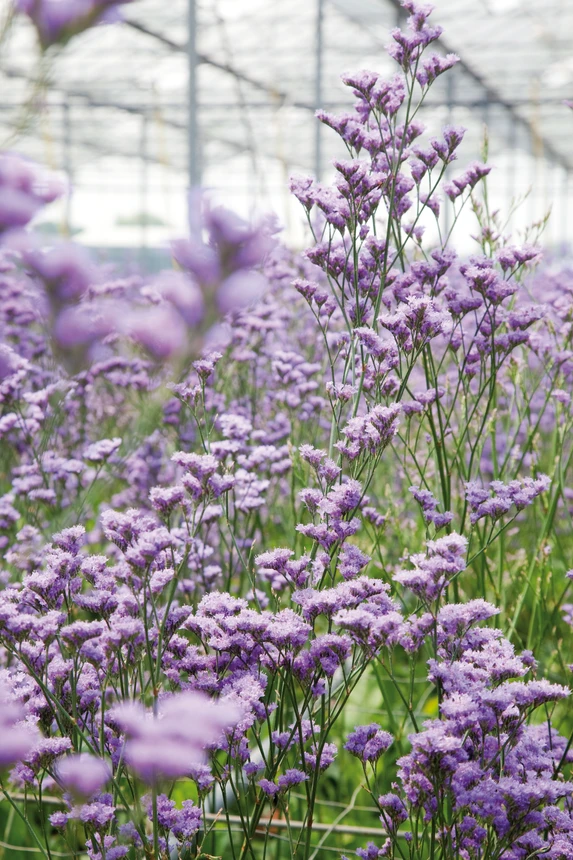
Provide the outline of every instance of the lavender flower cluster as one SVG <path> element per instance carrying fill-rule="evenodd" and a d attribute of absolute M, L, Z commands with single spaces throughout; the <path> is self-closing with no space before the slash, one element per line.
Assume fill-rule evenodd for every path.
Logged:
<path fill-rule="evenodd" d="M 389 80 L 366 70 L 343 78 L 357 102 L 344 116 L 318 115 L 345 143 L 349 158 L 335 161 L 333 186 L 298 176 L 290 184 L 307 217 L 312 245 L 296 256 L 275 240 L 269 221 L 251 225 L 202 197 L 192 198 L 192 235 L 172 245 L 180 270 L 126 278 L 96 266 L 77 245 L 42 247 L 30 226 L 37 211 L 58 193 L 56 182 L 13 153 L 0 156 L 0 431 L 3 468 L 0 474 L 0 788 L 6 809 L 22 823 L 27 846 L 49 858 L 57 852 L 100 860 L 229 857 L 309 859 L 330 852 L 413 860 L 570 860 L 573 856 L 573 758 L 567 660 L 572 638 L 570 507 L 573 279 L 569 270 L 531 272 L 540 250 L 510 244 L 478 195 L 491 168 L 476 162 L 450 179 L 464 130 L 453 126 L 427 141 L 418 111 L 434 81 L 458 61 L 431 51 L 442 30 L 429 22 L 431 8 L 404 0 L 408 29 L 392 31 L 389 52 L 398 70 Z M 478 254 L 461 260 L 446 242 L 430 247 L 423 230 L 444 205 L 475 208 Z M 96 22 L 110 5 L 91 2 L 53 23 L 55 3 L 18 4 L 34 21 L 45 49 Z"/>

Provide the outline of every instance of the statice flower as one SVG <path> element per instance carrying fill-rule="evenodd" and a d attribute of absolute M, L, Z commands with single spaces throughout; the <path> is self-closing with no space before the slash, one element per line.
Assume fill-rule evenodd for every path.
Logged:
<path fill-rule="evenodd" d="M 62 183 L 53 176 L 22 156 L 11 152 L 0 152 L 0 235 L 9 230 L 26 226 L 42 207 L 56 199 L 63 193 Z"/>
<path fill-rule="evenodd" d="M 68 737 L 47 737 L 38 741 L 28 753 L 25 760 L 32 770 L 37 773 L 53 764 L 58 758 L 71 749 L 72 743 Z"/>
<path fill-rule="evenodd" d="M 404 803 L 400 797 L 394 793 L 389 793 L 378 797 L 378 803 L 382 811 L 382 820 L 390 831 L 396 830 L 401 823 L 407 820 L 408 816 L 408 812 Z"/>
<path fill-rule="evenodd" d="M 52 309 L 57 313 L 67 302 L 78 300 L 98 277 L 98 272 L 86 250 L 80 246 L 71 242 L 60 242 L 50 247 L 43 247 L 33 233 L 20 238 L 21 256 L 26 268 L 43 284 Z"/>
<path fill-rule="evenodd" d="M 169 487 L 154 487 L 150 490 L 149 497 L 151 503 L 154 509 L 163 517 L 168 517 L 176 507 L 185 507 L 186 493 L 185 488 L 180 485 Z"/>
<path fill-rule="evenodd" d="M 122 442 L 121 438 L 116 437 L 112 439 L 104 439 L 94 443 L 86 448 L 83 454 L 84 459 L 93 463 L 102 463 L 109 459 L 119 448 Z"/>
<path fill-rule="evenodd" d="M 37 729 L 33 723 L 27 723 L 23 721 L 25 714 L 24 710 L 7 685 L 3 681 L 0 687 L 0 767 L 5 768 L 29 757 L 37 746 L 39 738 Z"/>
<path fill-rule="evenodd" d="M 454 641 L 453 647 L 458 647 L 460 640 L 463 641 L 464 634 L 475 624 L 499 614 L 500 610 L 486 601 L 478 598 L 463 604 L 448 603 L 440 608 L 437 615 L 438 629 L 438 643 L 442 646 L 447 637 L 453 637 Z"/>
<path fill-rule="evenodd" d="M 198 286 L 184 273 L 171 270 L 166 270 L 159 273 L 156 277 L 146 288 L 146 295 L 155 299 L 156 294 L 158 302 L 165 301 L 175 308 L 187 326 L 192 328 L 198 325 L 204 317 L 204 301 L 202 293 Z M 196 369 L 197 361 L 194 365 Z"/>
<path fill-rule="evenodd" d="M 349 420 L 342 430 L 342 434 L 346 437 L 346 441 L 337 443 L 336 447 L 350 460 L 354 460 L 363 452 L 375 453 L 383 450 L 390 442 L 397 432 L 398 426 L 398 417 L 401 411 L 400 404 L 395 404 L 389 407 L 378 405 L 374 406 L 365 416 L 358 416 Z"/>
<path fill-rule="evenodd" d="M 352 641 L 346 636 L 342 636 L 335 634 L 324 634 L 316 637 L 311 643 L 310 653 L 316 664 L 324 673 L 328 677 L 332 677 L 337 669 L 350 656 Z"/>
<path fill-rule="evenodd" d="M 385 847 L 380 849 L 372 842 L 368 842 L 366 848 L 358 848 L 356 851 L 356 856 L 362 858 L 362 860 L 377 860 L 382 857 L 388 856 L 388 850 L 389 846 L 385 844 Z M 342 855 L 342 860 L 347 860 L 346 855 Z"/>
<path fill-rule="evenodd" d="M 257 784 L 265 794 L 269 797 L 274 799 L 278 795 L 279 791 L 279 787 L 277 783 L 268 779 L 264 778 L 264 779 L 259 780 Z"/>
<path fill-rule="evenodd" d="M 386 583 L 366 576 L 360 576 L 353 580 L 342 582 L 331 588 L 316 589 L 312 588 L 303 589 L 294 593 L 291 599 L 302 607 L 303 617 L 312 622 L 320 615 L 331 617 L 336 613 L 344 609 L 354 609 L 366 602 L 372 607 L 377 606 L 379 611 L 385 613 L 395 611 L 398 607 L 388 595 L 389 587 Z"/>
<path fill-rule="evenodd" d="M 338 567 L 340 573 L 345 580 L 354 579 L 371 559 L 356 546 L 351 544 L 345 543 L 340 553 Z"/>
<path fill-rule="evenodd" d="M 240 716 L 239 708 L 226 702 L 215 703 L 200 693 L 184 692 L 175 695 L 161 703 L 158 715 L 154 716 L 135 703 L 116 706 L 112 711 L 113 721 L 126 734 L 125 756 L 128 763 L 145 782 L 153 783 L 162 777 L 171 778 L 188 775 L 195 766 L 202 763 L 205 757 L 205 747 L 219 738 L 222 731 L 234 725 Z"/>
<path fill-rule="evenodd" d="M 176 260 L 196 281 L 205 290 L 216 290 L 217 304 L 223 313 L 242 308 L 261 298 L 267 287 L 266 279 L 256 268 L 262 264 L 272 245 L 271 230 L 268 224 L 250 225 L 230 210 L 220 206 L 214 208 L 204 196 L 192 194 L 190 198 L 190 218 L 191 234 L 189 238 L 175 241 L 172 247 Z"/>
<path fill-rule="evenodd" d="M 87 753 L 68 756 L 59 761 L 56 768 L 58 780 L 65 789 L 75 795 L 79 795 L 88 798 L 96 794 L 111 778 L 111 770 L 109 766 L 104 760 Z"/>
<path fill-rule="evenodd" d="M 573 624 L 573 606 L 548 574 L 567 550 L 567 535 L 552 524 L 525 536 L 520 516 L 500 547 L 499 576 L 487 576 L 498 528 L 475 547 L 483 529 L 470 529 L 476 577 L 464 574 L 469 535 L 445 534 L 415 552 L 417 527 L 450 530 L 453 518 L 430 488 L 446 483 L 452 507 L 477 523 L 519 513 L 548 485 L 543 475 L 512 482 L 518 462 L 529 468 L 563 452 L 560 431 L 571 416 L 573 278 L 545 270 L 539 283 L 516 288 L 537 250 L 503 246 L 498 220 L 473 192 L 490 168 L 477 162 L 453 173 L 465 130 L 451 125 L 426 140 L 419 107 L 432 83 L 458 59 L 423 51 L 441 35 L 430 23 L 430 7 L 403 0 L 409 29 L 391 33 L 395 75 L 360 70 L 343 77 L 357 103 L 340 117 L 321 110 L 318 118 L 337 133 L 347 153 L 333 162 L 334 183 L 295 178 L 291 185 L 320 240 L 302 256 L 271 246 L 272 227 L 250 224 L 196 194 L 190 200 L 190 237 L 172 246 L 181 271 L 110 278 L 74 243 L 41 243 L 23 229 L 47 199 L 18 162 L 0 180 L 0 239 L 0 437 L 3 469 L 0 496 L 0 659 L 10 707 L 2 725 L 12 786 L 43 796 L 36 820 L 46 819 L 48 792 L 65 791 L 47 837 L 55 855 L 69 843 L 94 860 L 253 852 L 264 829 L 272 842 L 280 813 L 289 816 L 289 795 L 305 796 L 304 822 L 288 821 L 295 853 L 308 839 L 320 853 L 336 846 L 336 828 L 317 841 L 310 825 L 341 768 L 321 779 L 337 755 L 335 722 L 382 671 L 401 702 L 398 775 L 388 726 L 370 722 L 375 700 L 361 702 L 367 721 L 346 736 L 345 751 L 360 761 L 380 825 L 380 838 L 359 849 L 356 856 L 517 860 L 535 856 L 572 860 L 571 744 L 556 728 L 567 715 L 567 689 L 560 684 L 566 646 L 558 610 Z M 100 20 L 111 0 L 13 0 L 35 20 L 45 48 Z M 460 261 L 449 247 L 432 248 L 420 222 L 453 202 L 456 216 L 472 194 L 483 255 Z M 207 350 L 198 360 L 188 331 L 221 310 L 232 315 L 205 335 Z M 217 809 L 219 798 L 243 811 L 248 833 L 231 817 L 202 823 L 201 808 Z M 521 636 L 558 641 L 558 653 L 541 646 L 538 660 L 515 644 Z M 495 442 L 500 481 L 462 485 L 468 476 L 489 473 Z M 182 358 L 174 384 L 157 361 L 179 352 Z M 424 519 L 405 517 L 411 475 L 421 484 L 410 489 Z M 525 565 L 540 567 L 537 586 L 528 592 Z M 554 515 L 573 498 L 564 482 Z M 503 588 L 504 612 L 488 601 Z M 62 27 L 48 30 L 57 4 Z M 19 748 L 25 730 L 35 740 Z M 140 782 L 154 789 L 141 799 Z"/>
<path fill-rule="evenodd" d="M 278 778 L 278 787 L 279 791 L 286 791 L 292 787 L 301 783 L 308 779 L 308 775 L 302 771 L 294 768 L 291 768 Z"/>
<path fill-rule="evenodd" d="M 337 754 L 337 746 L 333 743 L 325 743 L 319 747 L 319 743 L 312 743 L 310 751 L 304 751 L 302 755 L 301 765 L 312 772 L 323 771 L 327 769 L 333 762 Z"/>
<path fill-rule="evenodd" d="M 466 538 L 456 533 L 435 540 L 427 542 L 427 552 L 413 555 L 410 559 L 414 565 L 414 570 L 401 570 L 394 574 L 393 579 L 412 591 L 426 602 L 431 602 L 440 596 L 452 578 L 465 569 L 465 553 L 467 545 Z"/>
<path fill-rule="evenodd" d="M 452 320 L 449 312 L 441 308 L 436 300 L 425 296 L 420 297 L 408 296 L 405 304 L 400 305 L 395 314 L 382 314 L 378 320 L 381 326 L 391 332 L 400 348 L 407 352 L 420 349 L 423 345 L 436 336 L 448 334 L 452 328 Z"/>
<path fill-rule="evenodd" d="M 265 552 L 255 557 L 255 562 L 259 568 L 259 573 L 269 579 L 274 589 L 280 590 L 288 583 L 301 587 L 306 584 L 308 577 L 309 556 L 303 556 L 296 561 L 292 560 L 293 550 L 277 548 L 270 551 Z"/>
<path fill-rule="evenodd" d="M 495 521 L 515 507 L 517 511 L 521 511 L 534 501 L 536 497 L 549 488 L 551 479 L 545 475 L 540 475 L 536 478 L 528 477 L 522 480 L 515 480 L 506 485 L 500 481 L 494 481 L 489 484 L 489 491 L 474 481 L 466 484 L 466 495 L 471 511 L 470 518 L 471 522 L 475 523 L 482 518 L 487 517 Z"/>
<path fill-rule="evenodd" d="M 44 49 L 59 43 L 64 44 L 75 35 L 92 26 L 101 22 L 117 20 L 117 7 L 123 3 L 130 2 L 130 0 L 62 0 L 14 0 L 16 10 L 25 14 L 31 19 L 37 31 L 40 43 Z"/>
<path fill-rule="evenodd" d="M 184 800 L 181 809 L 177 808 L 175 801 L 170 799 L 164 794 L 159 794 L 156 799 L 158 824 L 166 833 L 170 833 L 183 843 L 184 848 L 202 826 L 202 815 L 201 808 L 195 805 L 192 800 Z M 148 795 L 141 799 L 146 806 L 149 819 L 153 818 L 153 809 L 151 800 Z"/>
<path fill-rule="evenodd" d="M 452 522 L 453 514 L 448 511 L 441 514 L 438 510 L 438 503 L 433 494 L 427 489 L 412 486 L 409 489 L 415 499 L 420 505 L 426 522 L 432 522 L 438 530 Z"/>
<path fill-rule="evenodd" d="M 450 182 L 444 183 L 443 188 L 444 193 L 453 201 L 463 194 L 466 189 L 472 189 L 486 176 L 490 173 L 492 167 L 476 161 L 467 166 L 465 172 Z M 490 289 L 489 295 L 490 299 L 494 295 Z"/>
<path fill-rule="evenodd" d="M 569 784 L 553 779 L 555 763 L 568 758 L 567 742 L 545 723 L 528 727 L 524 718 L 531 710 L 566 697 L 569 691 L 564 687 L 544 681 L 514 681 L 510 679 L 527 673 L 532 662 L 525 652 L 520 659 L 499 630 L 470 628 L 496 611 L 484 601 L 473 601 L 467 606 L 443 606 L 439 613 L 438 660 L 430 660 L 430 678 L 442 688 L 441 719 L 428 721 L 423 730 L 410 737 L 413 751 L 399 760 L 399 778 L 404 788 L 404 799 L 393 795 L 379 801 L 384 810 L 383 820 L 390 829 L 406 816 L 408 810 L 423 810 L 426 822 L 438 814 L 438 800 L 448 793 L 458 813 L 465 814 L 464 823 L 453 835 L 457 846 L 467 845 L 470 835 L 478 847 L 489 826 L 502 841 L 510 834 L 514 844 L 526 844 L 528 840 L 544 845 L 539 836 L 545 830 L 545 819 L 536 813 L 545 806 L 554 804 L 571 790 Z M 394 822 L 387 806 L 400 813 Z"/>
<path fill-rule="evenodd" d="M 451 68 L 459 62 L 459 57 L 452 53 L 450 53 L 445 56 L 435 54 L 423 59 L 416 72 L 416 78 L 418 82 L 422 87 L 431 85 L 437 77 Z"/>
<path fill-rule="evenodd" d="M 389 747 L 394 742 L 391 733 L 384 731 L 376 722 L 366 726 L 357 726 L 348 736 L 344 748 L 360 759 L 363 763 L 370 762 L 375 762 Z"/>

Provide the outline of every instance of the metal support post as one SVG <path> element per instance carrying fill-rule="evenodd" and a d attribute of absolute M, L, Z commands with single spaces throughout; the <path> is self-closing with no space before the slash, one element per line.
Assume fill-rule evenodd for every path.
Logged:
<path fill-rule="evenodd" d="M 316 110 L 322 107 L 323 97 L 322 87 L 323 61 L 323 50 L 324 0 L 317 0 L 315 46 L 315 96 L 314 101 Z M 314 162 L 314 170 L 317 181 L 321 179 L 322 169 L 322 124 L 319 120 L 315 119 Z"/>
<path fill-rule="evenodd" d="M 141 118 L 140 143 L 140 160 L 141 164 L 140 183 L 139 215 L 140 221 L 140 247 L 144 250 L 147 246 L 147 228 L 148 214 L 147 210 L 148 174 L 148 113 L 144 112 Z"/>
<path fill-rule="evenodd" d="M 197 19 L 196 0 L 188 0 L 188 37 L 187 46 L 188 68 L 188 102 L 187 135 L 188 179 L 189 190 L 199 186 L 201 181 L 201 173 L 199 153 L 199 132 L 197 86 L 197 71 L 198 61 L 196 40 L 197 36 Z"/>
<path fill-rule="evenodd" d="M 72 205 L 73 183 L 74 177 L 73 173 L 70 104 L 67 98 L 62 103 L 62 134 L 63 145 L 62 152 L 63 170 L 66 176 L 68 186 L 66 192 L 64 203 L 63 222 L 63 229 L 68 238 L 71 238 L 72 222 Z"/>

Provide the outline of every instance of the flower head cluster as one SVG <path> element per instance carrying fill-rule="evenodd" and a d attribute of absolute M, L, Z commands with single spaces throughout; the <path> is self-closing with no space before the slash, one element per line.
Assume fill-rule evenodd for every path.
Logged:
<path fill-rule="evenodd" d="M 374 723 L 367 726 L 363 726 L 355 727 L 354 731 L 349 734 L 346 742 L 344 748 L 360 759 L 364 763 L 371 763 L 376 761 L 389 747 L 393 742 L 393 738 L 391 734 L 385 731 L 384 732 L 378 724 Z"/>
<path fill-rule="evenodd" d="M 431 662 L 430 675 L 443 689 L 440 719 L 427 722 L 423 730 L 410 737 L 413 751 L 399 760 L 399 778 L 403 787 L 403 800 L 396 795 L 390 806 L 400 806 L 399 819 L 404 820 L 411 810 L 422 810 L 427 820 L 436 816 L 442 797 L 448 796 L 457 814 L 450 838 L 455 848 L 479 853 L 483 849 L 489 828 L 502 845 L 507 840 L 514 847 L 532 844 L 548 849 L 561 840 L 559 823 L 554 829 L 546 817 L 560 800 L 571 793 L 572 784 L 554 778 L 556 764 L 569 755 L 566 740 L 544 723 L 536 726 L 527 725 L 526 716 L 534 709 L 568 696 L 567 688 L 544 681 L 515 681 L 511 679 L 525 675 L 531 666 L 530 655 L 518 656 L 499 630 L 472 628 L 475 623 L 485 617 L 480 606 L 472 613 L 471 606 L 444 607 L 448 615 L 438 615 L 438 635 L 442 640 L 438 659 Z M 389 825 L 393 820 L 385 799 L 383 819 Z M 444 640 L 444 621 L 450 632 Z"/>
<path fill-rule="evenodd" d="M 427 489 L 412 486 L 409 489 L 415 499 L 421 507 L 426 522 L 432 522 L 438 530 L 452 522 L 453 514 L 448 511 L 441 513 L 438 510 L 438 503 L 433 494 Z"/>
<path fill-rule="evenodd" d="M 550 485 L 550 478 L 545 475 L 541 475 L 536 478 L 526 478 L 522 480 L 515 480 L 506 485 L 501 481 L 494 481 L 489 484 L 489 490 L 474 482 L 466 483 L 466 497 L 471 510 L 470 519 L 473 524 L 486 516 L 494 521 L 506 514 L 514 507 L 517 511 L 521 511 L 533 502 L 536 497 L 547 490 Z"/>
<path fill-rule="evenodd" d="M 401 570 L 394 574 L 393 579 L 428 603 L 432 602 L 442 595 L 444 590 L 452 579 L 464 570 L 466 566 L 465 557 L 467 542 L 466 538 L 452 531 L 450 535 L 431 541 L 427 541 L 427 552 L 413 555 L 409 558 L 415 567 L 410 570 Z"/>

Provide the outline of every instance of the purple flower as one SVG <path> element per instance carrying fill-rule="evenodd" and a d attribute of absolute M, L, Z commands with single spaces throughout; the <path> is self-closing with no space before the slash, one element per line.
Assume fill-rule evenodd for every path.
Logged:
<path fill-rule="evenodd" d="M 414 554 L 410 559 L 414 565 L 414 570 L 401 570 L 394 574 L 393 579 L 412 591 L 426 601 L 430 602 L 437 599 L 452 577 L 458 574 L 465 569 L 465 553 L 467 545 L 467 539 L 454 532 L 449 535 L 427 543 L 427 554 Z"/>
<path fill-rule="evenodd" d="M 279 791 L 279 787 L 277 783 L 264 778 L 260 780 L 257 784 L 268 797 L 274 798 L 278 795 Z"/>
<path fill-rule="evenodd" d="M 439 513 L 437 509 L 438 503 L 434 496 L 429 490 L 412 486 L 409 490 L 420 505 L 426 522 L 432 522 L 438 530 L 449 524 L 453 518 L 453 514 L 450 512 Z M 423 399 L 418 394 L 418 400 Z"/>
<path fill-rule="evenodd" d="M 165 360 L 184 350 L 188 341 L 188 330 L 184 320 L 179 312 L 169 302 L 160 305 L 145 307 L 131 307 L 127 309 L 123 318 L 120 322 L 119 331 L 126 335 L 143 348 L 154 359 L 160 361 Z"/>
<path fill-rule="evenodd" d="M 24 263 L 43 283 L 51 302 L 55 308 L 60 308 L 63 303 L 76 300 L 84 294 L 97 277 L 97 271 L 87 252 L 80 246 L 70 242 L 62 242 L 47 249 L 40 249 L 35 239 L 30 238 L 24 247 L 22 253 Z"/>
<path fill-rule="evenodd" d="M 359 416 L 350 419 L 341 431 L 348 441 L 341 443 L 337 443 L 337 447 L 349 460 L 353 460 L 365 451 L 374 452 L 384 449 L 390 442 L 398 430 L 398 417 L 401 411 L 400 404 L 395 404 L 389 407 L 378 405 L 374 406 L 365 416 Z"/>
<path fill-rule="evenodd" d="M 111 769 L 105 761 L 90 754 L 85 753 L 68 756 L 60 761 L 56 767 L 57 777 L 64 789 L 74 794 L 89 798 L 96 794 L 111 777 Z"/>
<path fill-rule="evenodd" d="M 308 779 L 308 775 L 302 771 L 294 768 L 288 770 L 278 778 L 278 787 L 279 791 L 286 791 L 292 787 L 301 783 Z"/>
<path fill-rule="evenodd" d="M 200 693 L 185 692 L 176 694 L 162 702 L 157 717 L 148 712 L 141 706 L 133 703 L 116 706 L 112 711 L 113 720 L 126 734 L 125 756 L 128 763 L 145 782 L 153 783 L 162 777 L 173 778 L 189 775 L 192 769 L 205 759 L 205 747 L 218 739 L 223 731 L 235 725 L 240 715 L 239 708 L 225 701 L 213 702 Z"/>
<path fill-rule="evenodd" d="M 225 207 L 212 207 L 206 197 L 195 192 L 190 195 L 189 206 L 191 234 L 188 239 L 174 241 L 172 248 L 176 260 L 204 288 L 216 288 L 216 297 L 219 307 L 224 313 L 242 308 L 260 299 L 267 288 L 266 278 L 254 269 L 262 264 L 272 244 L 271 231 L 268 224 L 251 225 Z"/>
<path fill-rule="evenodd" d="M 0 687 L 0 768 L 4 768 L 28 758 L 32 752 L 37 746 L 39 738 L 38 732 L 34 725 L 20 722 L 24 716 L 23 708 L 15 699 L 6 685 L 2 683 Z"/>
<path fill-rule="evenodd" d="M 347 580 L 355 578 L 371 559 L 356 546 L 351 544 L 345 543 L 340 554 L 338 568 L 343 579 Z"/>
<path fill-rule="evenodd" d="M 185 274 L 171 270 L 166 270 L 157 275 L 151 285 L 151 289 L 157 291 L 158 295 L 175 307 L 187 326 L 194 327 L 202 320 L 204 313 L 204 303 L 203 296 L 196 283 Z"/>
<path fill-rule="evenodd" d="M 63 186 L 56 178 L 22 156 L 12 152 L 0 152 L 0 234 L 12 228 L 21 228 L 28 224 L 40 209 L 60 196 L 63 192 Z"/>
<path fill-rule="evenodd" d="M 176 811 L 175 819 L 171 827 L 172 832 L 179 840 L 189 840 L 202 827 L 203 821 L 201 808 L 196 806 L 191 799 L 183 801 L 181 810 Z"/>
<path fill-rule="evenodd" d="M 83 805 L 77 808 L 77 816 L 82 822 L 91 824 L 97 830 L 104 830 L 115 817 L 115 807 L 111 803 L 103 802 L 101 799 L 88 804 Z M 106 798 L 112 795 L 108 795 Z"/>
<path fill-rule="evenodd" d="M 381 729 L 378 724 L 373 723 L 367 726 L 361 726 L 355 727 L 354 731 L 349 734 L 346 742 L 343 747 L 364 762 L 375 762 L 389 747 L 393 742 L 393 738 L 391 734 Z"/>
<path fill-rule="evenodd" d="M 519 511 L 531 504 L 537 496 L 546 491 L 550 485 L 550 478 L 545 475 L 541 475 L 536 478 L 527 477 L 522 480 L 515 480 L 506 485 L 499 481 L 494 481 L 489 484 L 489 491 L 475 482 L 467 482 L 466 487 L 466 498 L 471 509 L 470 519 L 472 523 L 476 523 L 479 519 L 486 517 L 490 518 L 494 521 L 510 511 L 512 505 Z"/>
<path fill-rule="evenodd" d="M 394 314 L 382 314 L 377 321 L 393 335 L 398 345 L 406 352 L 411 352 L 414 348 L 419 349 L 432 338 L 450 333 L 452 326 L 452 317 L 448 310 L 442 309 L 437 300 L 426 296 L 408 296 L 405 301 Z"/>
<path fill-rule="evenodd" d="M 77 555 L 85 539 L 85 529 L 81 524 L 64 529 L 58 533 L 53 535 L 52 540 L 53 544 L 65 552 L 69 552 L 73 555 Z M 83 468 L 83 464 L 77 464 Z"/>
<path fill-rule="evenodd" d="M 356 855 L 364 860 L 377 860 L 381 857 L 387 856 L 387 850 L 379 849 L 373 842 L 368 842 L 366 848 L 358 848 L 356 851 Z M 347 860 L 344 855 L 343 856 L 343 860 Z"/>
<path fill-rule="evenodd" d="M 41 45 L 45 49 L 51 45 L 58 43 L 65 43 L 75 35 L 92 26 L 103 21 L 112 21 L 117 19 L 117 6 L 131 0 L 13 0 L 16 10 L 29 16 L 36 28 Z"/>
<path fill-rule="evenodd" d="M 104 439 L 94 443 L 84 450 L 83 458 L 89 462 L 98 463 L 104 462 L 118 450 L 122 442 L 121 438 L 117 437 L 112 439 Z"/>
<path fill-rule="evenodd" d="M 438 76 L 451 68 L 460 61 L 458 56 L 450 53 L 444 56 L 434 54 L 427 58 L 424 58 L 418 67 L 416 74 L 416 78 L 421 86 L 428 86 L 432 84 Z"/>
<path fill-rule="evenodd" d="M 61 627 L 60 634 L 66 643 L 78 647 L 83 643 L 93 638 L 97 638 L 101 636 L 105 629 L 104 623 L 100 621 L 76 621 L 71 624 Z"/>
<path fill-rule="evenodd" d="M 176 508 L 183 505 L 186 498 L 185 488 L 179 485 L 170 487 L 153 487 L 150 491 L 149 498 L 152 505 L 162 516 L 166 517 Z"/>
<path fill-rule="evenodd" d="M 244 308 L 255 303 L 261 299 L 268 287 L 268 283 L 261 273 L 250 271 L 239 271 L 231 274 L 222 282 L 217 292 L 217 304 L 220 311 L 224 314 Z"/>
<path fill-rule="evenodd" d="M 49 820 L 53 827 L 58 828 L 65 828 L 68 822 L 70 816 L 66 813 L 62 812 L 57 812 L 49 815 Z"/>
<path fill-rule="evenodd" d="M 123 319 L 127 311 L 126 305 L 108 301 L 97 303 L 82 303 L 65 307 L 59 312 L 54 325 L 54 337 L 62 349 L 70 349 L 88 346 L 100 340 L 115 331 L 118 318 Z"/>
<path fill-rule="evenodd" d="M 383 812 L 381 817 L 385 824 L 391 829 L 396 829 L 401 822 L 406 821 L 408 817 L 408 813 L 404 803 L 399 796 L 393 793 L 389 793 L 378 797 L 378 803 Z"/>
<path fill-rule="evenodd" d="M 51 737 L 47 738 L 43 738 L 35 744 L 26 757 L 26 762 L 37 772 L 48 767 L 60 756 L 71 749 L 72 745 L 70 739 L 66 737 Z"/>
<path fill-rule="evenodd" d="M 325 634 L 317 636 L 311 643 L 310 653 L 315 662 L 322 670 L 327 677 L 332 677 L 337 669 L 350 655 L 352 643 L 348 637 L 335 634 Z"/>

